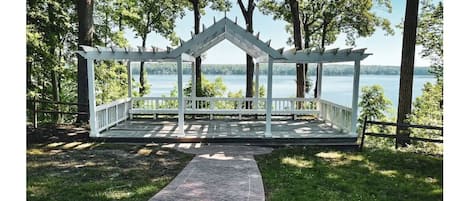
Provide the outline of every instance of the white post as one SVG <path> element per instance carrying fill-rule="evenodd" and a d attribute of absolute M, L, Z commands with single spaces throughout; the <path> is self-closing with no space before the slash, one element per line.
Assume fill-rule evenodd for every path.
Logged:
<path fill-rule="evenodd" d="M 178 137 L 182 137 L 185 135 L 184 132 L 184 104 L 182 80 L 182 58 L 180 55 L 177 59 L 177 63 L 178 83 L 178 125 L 180 133 L 180 136 Z"/>
<path fill-rule="evenodd" d="M 196 100 L 195 102 L 196 94 L 196 80 L 195 75 L 196 77 L 195 72 L 195 63 L 193 62 L 191 62 L 192 72 L 192 89 L 191 87 L 192 91 L 191 92 L 192 106 L 191 106 L 193 110 L 196 108 Z"/>
<path fill-rule="evenodd" d="M 256 63 L 255 70 L 256 77 L 255 78 L 256 89 L 255 100 L 255 109 L 258 109 L 258 101 L 260 93 L 259 90 L 259 63 Z"/>
<path fill-rule="evenodd" d="M 90 120 L 89 118 L 90 132 L 90 137 L 99 137 L 99 134 L 97 130 L 96 123 L 96 104 L 95 95 L 94 76 L 95 78 L 94 71 L 94 60 L 92 59 L 87 59 L 88 83 L 89 110 L 89 114 Z"/>
<path fill-rule="evenodd" d="M 127 63 L 127 73 L 128 89 L 128 97 L 131 98 L 132 96 L 132 75 L 131 62 L 130 59 Z"/>
<path fill-rule="evenodd" d="M 272 83 L 273 65 L 273 61 L 272 57 L 269 56 L 268 63 L 268 67 L 267 74 L 268 78 L 267 83 L 267 93 L 266 112 L 266 124 L 265 137 L 271 138 L 272 137 L 271 128 L 271 122 L 272 102 Z"/>
<path fill-rule="evenodd" d="M 319 111 L 322 111 L 320 100 L 321 100 L 322 90 L 322 79 L 323 67 L 323 63 L 319 63 L 317 66 L 318 69 L 317 74 L 317 95 L 317 99 L 316 97 L 317 102 L 316 106 Z M 318 114 L 322 114 L 321 112 Z M 320 116 L 321 118 L 321 115 Z"/>
<path fill-rule="evenodd" d="M 359 89 L 360 69 L 360 60 L 356 60 L 355 63 L 354 68 L 353 87 L 352 107 L 352 113 L 351 124 L 352 122 L 351 129 L 351 133 L 353 134 L 357 134 L 356 131 L 357 122 L 358 110 L 358 97 Z"/>
<path fill-rule="evenodd" d="M 317 98 L 319 99 L 321 98 L 322 90 L 322 79 L 323 67 L 323 63 L 319 63 L 318 67 L 317 86 Z"/>

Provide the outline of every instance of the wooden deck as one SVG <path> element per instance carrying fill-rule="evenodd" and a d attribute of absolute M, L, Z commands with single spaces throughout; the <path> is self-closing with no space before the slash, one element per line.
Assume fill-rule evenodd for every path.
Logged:
<path fill-rule="evenodd" d="M 208 120 L 200 120 L 186 119 L 185 124 L 185 136 L 179 136 L 179 132 L 177 124 L 177 119 L 163 119 L 157 120 L 141 119 L 127 120 L 101 133 L 98 138 L 105 139 L 119 139 L 123 141 L 136 141 L 179 142 L 273 142 L 283 144 L 288 142 L 303 143 L 347 143 L 356 143 L 356 136 L 344 133 L 333 127 L 329 124 L 316 120 L 305 120 L 277 119 L 272 120 L 272 138 L 264 138 L 265 120 L 261 119 L 257 120 L 249 119 L 242 120 L 234 119 Z"/>

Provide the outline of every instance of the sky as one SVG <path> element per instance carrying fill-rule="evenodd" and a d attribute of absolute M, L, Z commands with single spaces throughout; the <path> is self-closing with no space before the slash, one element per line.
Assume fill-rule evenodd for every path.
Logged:
<path fill-rule="evenodd" d="M 401 0 L 392 0 L 392 13 L 387 13 L 384 8 L 374 8 L 372 12 L 376 12 L 379 16 L 387 18 L 391 22 L 392 26 L 395 30 L 394 36 L 386 35 L 382 28 L 377 28 L 374 34 L 370 37 L 357 39 L 355 48 L 367 48 L 367 52 L 373 54 L 361 62 L 365 65 L 385 65 L 400 66 L 401 57 L 402 35 L 402 30 L 394 27 L 403 21 L 405 13 L 405 1 Z M 284 47 L 287 49 L 293 48 L 286 43 L 289 35 L 285 30 L 286 21 L 280 20 L 273 20 L 272 15 L 264 15 L 256 8 L 254 12 L 253 22 L 254 26 L 254 33 L 260 32 L 260 39 L 264 41 L 271 39 L 271 47 L 278 49 Z M 245 53 L 226 39 L 206 52 L 206 56 L 202 63 L 211 64 L 245 64 Z M 177 19 L 175 30 L 177 35 L 181 38 L 186 41 L 190 39 L 190 31 L 194 30 L 193 19 L 193 12 L 187 11 L 185 16 L 181 19 Z M 206 14 L 202 17 L 201 22 L 207 27 L 213 24 L 213 18 L 215 17 L 217 21 L 224 17 L 224 13 L 214 11 L 206 7 Z M 170 42 L 166 39 L 151 32 L 147 42 L 148 46 L 156 46 L 166 49 L 166 46 L 170 46 Z M 233 20 L 237 17 L 238 24 L 244 28 L 245 26 L 244 19 L 242 15 L 238 4 L 233 2 L 231 10 L 225 14 L 227 17 Z M 417 46 L 416 51 L 415 66 L 429 66 L 429 60 L 421 58 L 420 53 L 421 47 Z M 129 29 L 126 33 L 126 37 L 129 41 L 131 46 L 135 47 L 141 45 L 141 40 L 134 37 L 134 34 Z M 325 48 L 345 48 L 350 47 L 345 45 L 345 37 L 340 35 L 337 42 Z"/>

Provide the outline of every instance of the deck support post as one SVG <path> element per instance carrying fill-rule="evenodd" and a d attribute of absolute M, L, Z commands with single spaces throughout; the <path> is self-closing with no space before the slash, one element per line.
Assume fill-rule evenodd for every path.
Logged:
<path fill-rule="evenodd" d="M 194 111 L 196 108 L 196 100 L 195 102 L 196 94 L 196 82 L 195 67 L 195 63 L 193 62 L 191 62 L 192 74 L 191 79 L 192 79 L 191 96 L 192 101 L 190 102 L 192 103 L 191 107 Z"/>
<path fill-rule="evenodd" d="M 322 81 L 323 67 L 323 63 L 318 63 L 317 68 L 317 84 L 316 89 L 317 87 L 316 96 L 316 106 L 317 110 L 321 111 L 322 110 L 321 105 L 319 100 L 321 100 L 322 90 Z M 320 113 L 321 115 L 321 112 Z"/>
<path fill-rule="evenodd" d="M 351 129 L 351 133 L 355 135 L 357 134 L 356 131 L 358 112 L 358 97 L 359 89 L 360 69 L 360 60 L 355 60 L 354 68 L 353 85 L 352 107 Z"/>
<path fill-rule="evenodd" d="M 255 87 L 256 91 L 255 96 L 255 102 L 254 107 L 257 111 L 258 107 L 258 101 L 260 93 L 259 92 L 259 63 L 256 62 L 255 67 L 255 75 L 256 73 L 255 82 Z"/>
<path fill-rule="evenodd" d="M 272 84 L 273 64 L 273 59 L 269 54 L 268 63 L 268 68 L 267 73 L 268 77 L 267 82 L 267 93 L 266 112 L 266 123 L 265 136 L 266 138 L 270 138 L 272 137 L 271 128 L 271 123 L 272 103 Z"/>
<path fill-rule="evenodd" d="M 127 78 L 128 84 L 127 82 L 128 86 L 128 97 L 131 98 L 132 96 L 132 75 L 131 62 L 130 59 L 127 63 Z"/>
<path fill-rule="evenodd" d="M 128 98 L 130 98 L 130 101 L 129 108 L 126 109 L 126 111 L 130 111 L 131 108 L 132 110 L 132 99 L 131 101 L 132 95 L 132 72 L 131 63 L 130 59 L 127 63 L 127 81 L 128 87 Z M 129 114 L 126 115 L 131 119 L 133 119 L 133 115 Z"/>
<path fill-rule="evenodd" d="M 95 75 L 94 70 L 94 60 L 92 59 L 87 59 L 88 82 L 88 86 L 89 108 L 89 114 L 90 120 L 89 118 L 90 133 L 90 137 L 99 137 L 99 132 L 97 131 L 96 122 L 96 109 L 95 90 L 94 79 Z"/>
<path fill-rule="evenodd" d="M 318 66 L 317 87 L 317 99 L 320 99 L 321 98 L 322 90 L 322 79 L 323 67 L 323 63 L 319 63 Z"/>
<path fill-rule="evenodd" d="M 179 137 L 183 137 L 185 135 L 184 132 L 184 102 L 182 80 L 182 57 L 180 56 L 178 56 L 176 60 L 177 60 L 177 72 L 178 94 L 178 126 L 180 134 Z"/>

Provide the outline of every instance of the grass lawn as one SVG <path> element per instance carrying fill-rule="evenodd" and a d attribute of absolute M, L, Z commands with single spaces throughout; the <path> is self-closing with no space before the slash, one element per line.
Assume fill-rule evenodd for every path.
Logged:
<path fill-rule="evenodd" d="M 427 201 L 443 199 L 443 159 L 439 157 L 427 156 L 419 154 L 379 149 L 366 149 L 362 152 L 346 152 L 322 150 L 318 149 L 296 147 L 298 148 L 283 148 L 275 150 L 272 154 L 255 156 L 262 175 L 267 196 L 267 200 L 342 200 L 346 201 L 357 200 L 398 200 Z"/>
<path fill-rule="evenodd" d="M 27 155 L 27 200 L 32 201 L 51 201 L 55 200 L 59 201 L 121 200 L 129 201 L 134 200 L 147 200 L 168 184 L 183 168 L 192 158 L 192 155 L 181 153 L 176 151 L 155 146 L 120 144 L 111 144 L 87 142 L 50 142 L 41 144 L 28 144 Z"/>

